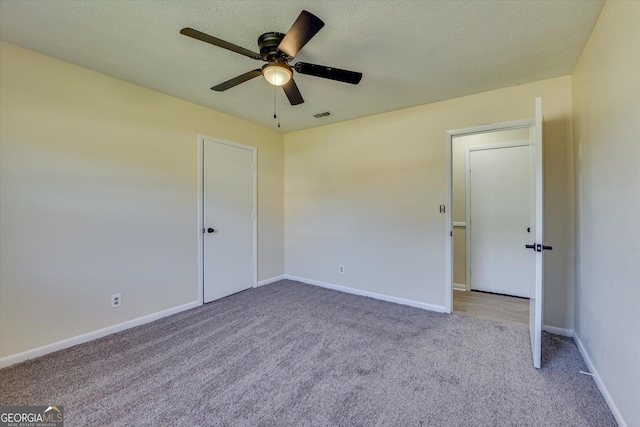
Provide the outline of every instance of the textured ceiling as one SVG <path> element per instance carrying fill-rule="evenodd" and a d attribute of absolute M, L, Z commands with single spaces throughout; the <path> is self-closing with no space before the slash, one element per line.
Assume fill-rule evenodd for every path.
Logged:
<path fill-rule="evenodd" d="M 292 131 L 553 77 L 570 74 L 603 6 L 604 1 L 328 1 L 26 1 L 1 0 L 0 5 L 0 39 L 171 95 L 273 128 L 277 126 L 273 118 L 274 88 L 260 77 L 222 93 L 210 91 L 209 87 L 264 64 L 179 34 L 180 28 L 191 27 L 255 51 L 259 34 L 270 31 L 286 32 L 303 8 L 315 14 L 327 24 L 304 48 L 293 62 L 303 61 L 364 72 L 362 82 L 357 86 L 297 74 L 295 78 L 306 102 L 292 108 L 280 90 L 282 131 Z M 332 110 L 333 116 L 317 120 L 312 114 Z"/>

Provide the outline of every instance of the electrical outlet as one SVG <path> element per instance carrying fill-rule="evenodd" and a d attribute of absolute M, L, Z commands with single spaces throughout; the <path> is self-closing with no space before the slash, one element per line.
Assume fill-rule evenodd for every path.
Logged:
<path fill-rule="evenodd" d="M 111 308 L 118 308 L 120 307 L 122 302 L 121 299 L 121 294 L 119 293 L 117 294 L 115 294 L 111 295 Z"/>
<path fill-rule="evenodd" d="M 340 273 L 344 273 L 345 267 L 344 269 L 344 265 L 340 265 L 339 267 L 339 271 Z"/>

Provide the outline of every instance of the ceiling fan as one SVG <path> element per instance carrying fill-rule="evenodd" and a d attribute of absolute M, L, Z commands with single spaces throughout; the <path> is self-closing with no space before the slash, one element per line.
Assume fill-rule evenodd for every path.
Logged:
<path fill-rule="evenodd" d="M 293 78 L 293 70 L 300 73 L 357 85 L 362 77 L 362 73 L 314 64 L 299 62 L 292 66 L 289 64 L 306 43 L 310 41 L 324 25 L 323 21 L 309 12 L 303 10 L 286 35 L 276 32 L 269 32 L 261 35 L 258 39 L 260 54 L 191 28 L 184 28 L 179 33 L 240 54 L 256 60 L 267 62 L 262 68 L 250 71 L 213 87 L 211 89 L 215 91 L 225 91 L 258 76 L 263 75 L 270 84 L 282 87 L 292 105 L 302 104 L 304 100 Z"/>

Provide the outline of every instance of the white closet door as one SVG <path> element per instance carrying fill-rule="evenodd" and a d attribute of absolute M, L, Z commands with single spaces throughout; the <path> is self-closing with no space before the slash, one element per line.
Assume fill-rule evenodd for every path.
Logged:
<path fill-rule="evenodd" d="M 203 145 L 204 153 L 203 220 L 204 228 L 204 302 L 210 302 L 254 286 L 254 222 L 255 218 L 254 189 L 255 148 L 204 139 Z"/>
<path fill-rule="evenodd" d="M 533 291 L 533 274 L 534 258 L 524 248 L 531 238 L 527 229 L 531 227 L 530 216 L 530 149 L 528 145 L 488 148 L 476 147 L 469 150 L 469 187 L 470 269 L 471 289 L 476 290 L 530 298 Z"/>

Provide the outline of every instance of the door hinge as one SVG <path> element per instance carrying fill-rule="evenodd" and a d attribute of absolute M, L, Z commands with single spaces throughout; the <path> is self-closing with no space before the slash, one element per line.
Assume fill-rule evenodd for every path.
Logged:
<path fill-rule="evenodd" d="M 255 220 L 256 218 L 256 214 L 254 211 L 252 214 L 252 220 Z"/>
<path fill-rule="evenodd" d="M 253 271 L 257 270 L 256 269 L 256 265 L 257 264 L 253 263 L 252 268 Z"/>
<path fill-rule="evenodd" d="M 252 163 L 252 170 L 255 170 L 256 168 L 256 164 L 254 163 Z"/>

